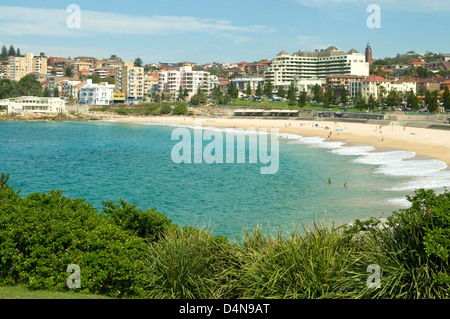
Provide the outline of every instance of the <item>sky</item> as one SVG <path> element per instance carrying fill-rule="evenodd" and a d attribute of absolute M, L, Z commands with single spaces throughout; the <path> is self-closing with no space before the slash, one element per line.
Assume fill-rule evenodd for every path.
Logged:
<path fill-rule="evenodd" d="M 75 0 L 68 1 L 54 0 L 45 1 L 27 0 L 6 1 L 0 0 L 0 45 L 13 45 L 24 53 L 44 53 L 48 56 L 70 57 L 87 56 L 106 58 L 114 54 L 129 62 L 139 57 L 146 63 L 173 62 L 187 61 L 200 64 L 216 62 L 232 63 L 245 61 L 252 62 L 272 58 L 283 50 L 291 54 L 298 51 L 312 51 L 334 46 L 346 52 L 354 48 L 363 54 L 368 41 L 371 45 L 374 58 L 384 58 L 411 51 L 423 54 L 427 51 L 438 53 L 450 53 L 450 0 L 444 0 L 220 0 L 161 0 L 157 1 Z"/>

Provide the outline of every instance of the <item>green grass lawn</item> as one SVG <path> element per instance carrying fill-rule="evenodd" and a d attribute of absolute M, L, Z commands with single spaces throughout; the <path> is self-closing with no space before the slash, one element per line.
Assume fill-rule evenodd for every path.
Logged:
<path fill-rule="evenodd" d="M 66 292 L 56 292 L 41 290 L 30 290 L 24 287 L 19 285 L 20 286 L 4 287 L 0 287 L 0 299 L 112 299 L 106 296 L 89 294 L 85 294 L 77 293 L 72 291 Z"/>

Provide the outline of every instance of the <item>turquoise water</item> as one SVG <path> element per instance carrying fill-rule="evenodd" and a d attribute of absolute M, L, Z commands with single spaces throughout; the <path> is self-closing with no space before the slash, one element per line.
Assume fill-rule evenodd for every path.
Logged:
<path fill-rule="evenodd" d="M 212 226 L 215 233 L 230 237 L 241 236 L 243 227 L 253 227 L 259 224 L 265 229 L 291 231 L 294 225 L 304 224 L 310 225 L 314 219 L 326 219 L 337 224 L 350 222 L 357 218 L 385 216 L 400 208 L 405 195 L 412 192 L 411 187 L 404 187 L 413 180 L 409 175 L 395 176 L 377 171 L 381 166 L 363 162 L 373 158 L 364 157 L 366 150 L 355 148 L 357 155 L 341 155 L 351 149 L 334 144 L 325 144 L 319 140 L 310 139 L 280 138 L 280 161 L 278 173 L 271 175 L 260 175 L 261 164 L 177 164 L 172 161 L 171 150 L 177 142 L 170 139 L 174 126 L 129 124 L 106 122 L 42 122 L 2 121 L 0 125 L 0 171 L 11 174 L 9 184 L 22 191 L 24 195 L 34 192 L 47 192 L 52 189 L 63 190 L 65 196 L 76 198 L 82 197 L 101 209 L 101 201 L 123 199 L 144 209 L 155 207 L 180 225 Z M 351 187 L 342 187 L 346 181 Z M 330 176 L 333 183 L 327 183 Z"/>

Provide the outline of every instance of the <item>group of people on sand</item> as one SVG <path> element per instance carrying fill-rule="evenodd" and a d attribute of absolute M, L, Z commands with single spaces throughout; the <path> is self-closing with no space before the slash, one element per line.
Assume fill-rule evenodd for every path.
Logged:
<path fill-rule="evenodd" d="M 348 183 L 346 181 L 344 184 L 344 187 L 348 188 L 346 187 L 348 187 Z M 332 183 L 331 178 L 328 179 L 328 180 L 329 185 L 330 184 Z"/>

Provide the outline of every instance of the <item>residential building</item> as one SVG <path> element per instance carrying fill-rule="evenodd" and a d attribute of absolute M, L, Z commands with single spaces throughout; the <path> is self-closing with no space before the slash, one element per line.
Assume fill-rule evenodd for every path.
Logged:
<path fill-rule="evenodd" d="M 27 53 L 22 57 L 12 57 L 14 56 L 9 57 L 9 68 L 8 79 L 18 81 L 22 78 L 28 74 L 35 72 L 43 74 L 47 74 L 47 58 L 40 56 L 35 57 L 32 53 Z"/>
<path fill-rule="evenodd" d="M 79 81 L 75 81 L 65 80 L 63 81 L 62 82 L 62 95 L 66 97 L 71 97 L 77 100 L 79 99 L 80 88 L 87 83 L 85 82 Z"/>
<path fill-rule="evenodd" d="M 326 89 L 330 88 L 334 88 L 335 89 L 337 94 L 340 94 L 345 90 L 350 93 L 350 83 L 353 82 L 360 82 L 366 78 L 366 76 L 350 75 L 331 75 L 326 78 L 326 83 L 325 85 Z"/>
<path fill-rule="evenodd" d="M 65 101 L 60 98 L 43 97 L 25 96 L 20 97 L 12 98 L 0 100 L 0 108 L 6 109 L 8 113 L 22 113 L 45 114 L 56 114 L 65 112 Z"/>
<path fill-rule="evenodd" d="M 0 79 L 7 79 L 10 72 L 9 69 L 9 64 L 0 64 Z"/>
<path fill-rule="evenodd" d="M 428 91 L 434 91 L 438 90 L 439 91 L 441 87 L 441 83 L 447 79 L 444 78 L 419 78 L 415 80 L 416 82 L 416 91 L 421 93 Z"/>
<path fill-rule="evenodd" d="M 144 67 L 136 67 L 133 62 L 124 62 L 121 67 L 116 70 L 115 79 L 115 91 L 118 93 L 125 93 L 126 99 L 129 103 L 136 103 L 142 101 L 144 96 Z"/>
<path fill-rule="evenodd" d="M 159 72 L 159 91 L 162 92 L 171 94 L 173 98 L 179 93 L 180 87 L 183 91 L 187 91 L 189 95 L 189 98 L 198 92 L 199 88 L 204 92 L 209 92 L 210 86 L 209 81 L 210 73 L 205 71 L 193 71 L 191 66 L 185 66 L 174 70 L 166 71 Z"/>
<path fill-rule="evenodd" d="M 151 95 L 152 93 L 156 93 L 158 90 L 159 83 L 159 79 L 158 74 L 144 72 L 144 94 L 147 95 Z"/>
<path fill-rule="evenodd" d="M 332 46 L 324 50 L 315 50 L 315 52 L 305 52 L 299 51 L 291 55 L 283 51 L 273 58 L 271 66 L 266 70 L 265 75 L 266 81 L 271 81 L 274 86 L 289 86 L 291 82 L 295 80 L 312 79 L 324 79 L 328 76 L 335 74 L 369 76 L 369 63 L 365 61 L 365 57 L 360 53 L 353 49 L 346 53 L 337 49 L 336 47 Z"/>
<path fill-rule="evenodd" d="M 381 96 L 385 96 L 392 90 L 405 93 L 412 91 L 416 94 L 416 88 L 417 86 L 415 81 L 408 81 L 404 80 L 394 81 L 390 81 L 380 76 L 370 76 L 360 82 L 360 91 L 364 99 L 368 100 L 371 94 L 374 98 L 378 98 Z M 358 80 L 354 83 L 359 82 Z"/>
<path fill-rule="evenodd" d="M 109 105 L 113 104 L 114 97 L 114 93 L 115 85 L 104 82 L 97 84 L 93 84 L 91 79 L 88 79 L 85 84 L 80 87 L 80 93 L 79 97 L 80 103 L 84 104 L 97 105 Z"/>

